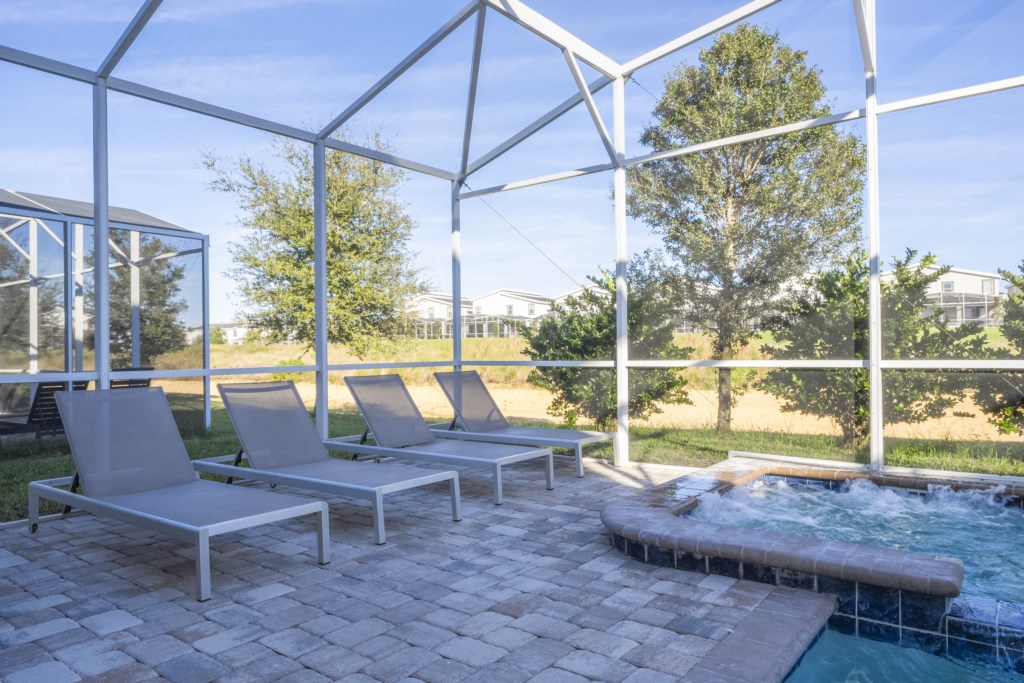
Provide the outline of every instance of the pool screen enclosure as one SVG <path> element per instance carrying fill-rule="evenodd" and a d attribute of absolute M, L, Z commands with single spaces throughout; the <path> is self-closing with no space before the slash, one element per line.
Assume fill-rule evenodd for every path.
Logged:
<path fill-rule="evenodd" d="M 879 120 L 893 114 L 1022 88 L 1024 75 L 882 102 L 878 98 L 877 6 L 884 0 L 850 0 L 863 72 L 863 94 L 852 109 L 665 151 L 630 156 L 627 152 L 627 85 L 635 74 L 744 21 L 757 21 L 760 14 L 787 0 L 754 0 L 702 25 L 685 27 L 678 37 L 626 61 L 617 61 L 519 0 L 471 0 L 354 100 L 337 102 L 333 118 L 317 130 L 309 130 L 119 77 L 119 65 L 139 37 L 158 21 L 168 1 L 146 0 L 96 68 L 85 68 L 38 53 L 0 44 L 0 61 L 86 84 L 91 90 L 93 202 L 90 224 L 59 221 L 41 211 L 24 213 L 22 218 L 42 227 L 37 239 L 84 240 L 90 232 L 93 288 L 90 316 L 95 333 L 92 367 L 83 366 L 83 298 L 74 296 L 74 277 L 63 280 L 70 304 L 64 313 L 65 359 L 62 372 L 40 365 L 37 353 L 18 366 L 41 380 L 91 379 L 98 388 L 107 388 L 119 367 L 145 365 L 136 318 L 129 327 L 130 358 L 124 359 L 115 334 L 117 270 L 130 266 L 140 235 L 162 235 L 168 254 L 205 254 L 206 238 L 165 227 L 135 231 L 110 205 L 108 101 L 112 92 L 280 136 L 311 147 L 313 162 L 315 364 L 295 367 L 296 372 L 316 372 L 316 424 L 323 438 L 328 436 L 327 403 L 330 371 L 399 367 L 388 363 L 331 364 L 327 345 L 327 155 L 330 150 L 361 156 L 446 181 L 450 210 L 452 330 L 463 329 L 463 204 L 475 199 L 594 174 L 610 177 L 614 213 L 615 350 L 610 360 L 546 361 L 546 365 L 601 368 L 614 373 L 617 405 L 615 465 L 629 462 L 629 413 L 627 399 L 629 372 L 645 368 L 787 368 L 795 370 L 864 369 L 869 373 L 871 467 L 883 469 L 884 373 L 917 370 L 956 372 L 1024 371 L 1024 359 L 909 360 L 886 358 L 883 352 L 879 148 Z M 866 161 L 864 211 L 865 242 L 870 264 L 869 307 L 870 347 L 866 359 L 802 360 L 647 360 L 630 355 L 628 324 L 627 169 L 647 163 L 848 122 L 862 126 Z M 448 169 L 340 139 L 335 135 L 403 75 L 462 26 L 470 27 L 474 36 L 460 118 L 463 135 L 457 163 Z M 522 129 L 478 156 L 471 153 L 487 23 L 505 22 L 557 48 L 576 88 L 565 99 Z M 585 109 L 604 156 L 594 165 L 469 189 L 466 183 L 484 168 L 576 108 Z M 207 389 L 212 376 L 265 373 L 266 368 L 212 369 L 209 360 L 209 317 L 204 307 L 199 320 L 205 347 L 201 363 L 192 368 L 134 372 L 120 375 L 165 378 L 202 377 Z M 464 358 L 461 335 L 453 334 L 451 360 L 420 365 L 444 367 L 539 365 L 527 360 L 472 360 Z M 611 108 L 599 106 L 596 96 L 610 88 Z M 24 375 L 2 374 L 0 384 L 24 382 Z M 68 263 L 61 272 L 81 274 L 86 270 Z M 35 272 L 26 277 L 34 283 L 48 275 Z M 38 323 L 27 333 L 38 342 Z M 127 242 L 116 234 L 128 230 Z M 203 292 L 207 286 L 204 265 Z"/>

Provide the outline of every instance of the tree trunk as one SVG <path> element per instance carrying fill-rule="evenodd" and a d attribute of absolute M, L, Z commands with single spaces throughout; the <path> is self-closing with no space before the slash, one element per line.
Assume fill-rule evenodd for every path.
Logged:
<path fill-rule="evenodd" d="M 727 433 L 731 431 L 731 378 L 732 368 L 723 367 L 718 369 L 718 397 L 719 401 L 718 408 L 717 431 L 723 433 Z"/>

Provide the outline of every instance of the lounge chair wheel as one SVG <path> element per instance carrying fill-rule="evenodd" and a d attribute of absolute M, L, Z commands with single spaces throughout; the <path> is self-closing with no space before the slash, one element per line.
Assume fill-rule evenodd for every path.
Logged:
<path fill-rule="evenodd" d="M 36 533 L 38 530 L 38 524 L 33 522 L 30 526 L 30 533 Z"/>

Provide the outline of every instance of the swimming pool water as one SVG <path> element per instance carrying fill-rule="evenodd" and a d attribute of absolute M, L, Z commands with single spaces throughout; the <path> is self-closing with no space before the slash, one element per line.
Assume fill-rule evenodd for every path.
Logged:
<path fill-rule="evenodd" d="M 1019 507 L 1006 505 L 996 498 L 996 490 L 955 492 L 945 487 L 936 487 L 925 494 L 904 490 L 879 487 L 864 479 L 852 480 L 835 491 L 811 484 L 789 484 L 780 479 L 755 482 L 747 486 L 737 487 L 724 494 L 703 494 L 699 505 L 690 516 L 705 521 L 939 554 L 959 558 L 965 563 L 964 594 L 1021 601 L 1024 584 L 1024 553 L 1018 552 L 1024 545 L 1024 511 Z"/>
<path fill-rule="evenodd" d="M 914 650 L 826 630 L 805 655 L 784 683 L 1006 683 L 1021 681 L 1021 675 L 997 666 L 956 661 Z"/>

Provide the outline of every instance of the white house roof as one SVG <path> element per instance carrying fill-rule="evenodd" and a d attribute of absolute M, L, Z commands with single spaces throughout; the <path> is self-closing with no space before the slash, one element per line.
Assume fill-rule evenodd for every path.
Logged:
<path fill-rule="evenodd" d="M 507 289 L 498 289 L 476 297 L 472 300 L 476 301 L 493 296 L 502 296 L 537 303 L 551 303 L 552 299 L 539 294 L 529 292 L 525 292 Z"/>
<path fill-rule="evenodd" d="M 94 216 L 94 207 L 92 203 L 31 193 L 0 189 L 0 208 L 4 206 L 48 213 L 55 215 L 92 220 Z M 177 225 L 134 209 L 110 206 L 108 214 L 111 221 L 140 226 L 170 229 L 187 233 L 198 234 Z"/>

